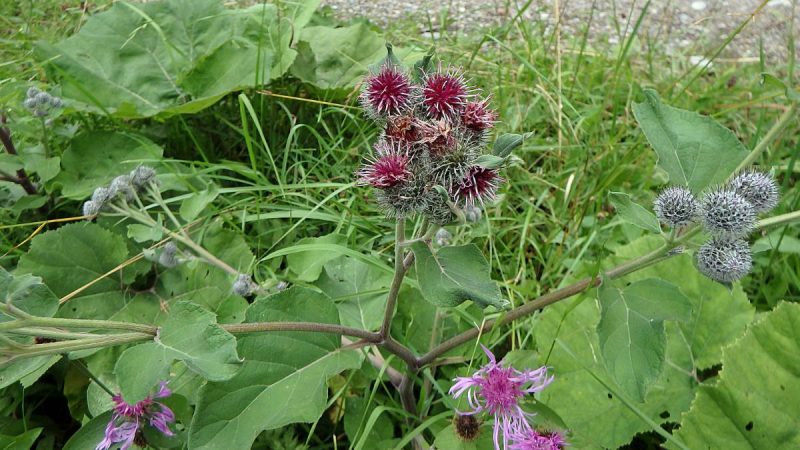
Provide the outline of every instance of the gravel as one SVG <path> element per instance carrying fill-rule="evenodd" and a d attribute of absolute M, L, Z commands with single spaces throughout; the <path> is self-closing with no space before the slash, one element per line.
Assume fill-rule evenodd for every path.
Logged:
<path fill-rule="evenodd" d="M 761 4 L 761 0 L 652 0 L 639 32 L 640 42 L 664 48 L 668 55 L 682 55 L 695 63 L 712 54 L 741 23 L 749 19 L 751 15 Z M 334 15 L 346 19 L 362 16 L 383 27 L 398 21 L 417 23 L 421 35 L 437 37 L 442 33 L 442 21 L 446 24 L 447 32 L 481 32 L 511 19 L 516 13 L 516 8 L 508 8 L 506 0 L 443 0 L 323 0 L 322 4 L 330 7 Z M 592 49 L 616 51 L 635 24 L 646 1 L 642 0 L 561 0 L 560 5 L 561 27 L 562 36 L 581 35 L 590 18 L 589 41 Z M 765 56 L 772 65 L 787 62 L 787 37 L 790 29 L 792 13 L 792 0 L 771 0 L 726 48 L 719 57 L 747 62 L 759 60 L 759 46 L 763 43 Z M 534 0 L 523 16 L 525 20 L 542 22 L 547 32 L 552 30 L 556 22 L 554 0 Z M 800 30 L 800 18 L 794 17 L 795 28 Z M 800 45 L 798 39 L 794 49 L 796 56 Z"/>

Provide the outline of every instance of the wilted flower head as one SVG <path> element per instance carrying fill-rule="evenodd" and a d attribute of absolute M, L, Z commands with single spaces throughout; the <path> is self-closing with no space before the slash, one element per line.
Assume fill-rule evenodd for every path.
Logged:
<path fill-rule="evenodd" d="M 504 447 L 516 431 L 531 428 L 526 419 L 533 415 L 524 411 L 519 404 L 523 397 L 543 390 L 554 378 L 547 376 L 547 367 L 542 367 L 536 370 L 519 371 L 511 367 L 504 367 L 496 361 L 495 356 L 485 347 L 482 347 L 490 361 L 469 377 L 458 377 L 449 392 L 454 398 L 458 398 L 465 394 L 471 410 L 460 413 L 468 415 L 485 412 L 494 416 L 494 441 L 496 449 L 500 449 L 500 433 Z"/>
<path fill-rule="evenodd" d="M 156 394 L 132 405 L 125 402 L 119 394 L 113 396 L 114 407 L 112 417 L 106 428 L 104 438 L 94 450 L 107 450 L 115 444 L 121 444 L 120 449 L 125 450 L 131 447 L 145 425 L 149 425 L 165 435 L 171 437 L 174 433 L 169 429 L 169 424 L 175 422 L 175 416 L 171 409 L 162 403 L 154 400 L 158 398 L 165 398 L 171 395 L 171 391 L 166 386 L 166 382 L 161 382 Z"/>
<path fill-rule="evenodd" d="M 461 113 L 469 97 L 468 88 L 463 76 L 459 72 L 452 70 L 442 72 L 441 70 L 427 75 L 423 81 L 422 92 L 423 99 L 422 102 L 429 117 L 436 119 L 451 118 Z"/>
<path fill-rule="evenodd" d="M 672 186 L 663 190 L 656 199 L 654 203 L 654 210 L 660 222 L 674 228 L 681 227 L 689 224 L 696 218 L 698 207 L 697 203 L 693 195 L 687 188 L 678 186 Z"/>
<path fill-rule="evenodd" d="M 750 270 L 752 266 L 752 257 L 750 249 L 746 241 L 740 239 L 725 237 L 715 237 L 700 247 L 696 253 L 695 258 L 698 270 L 711 279 L 724 283 L 730 283 L 744 277 Z"/>
<path fill-rule="evenodd" d="M 415 117 L 411 114 L 389 116 L 386 122 L 385 135 L 387 138 L 407 144 L 411 144 L 415 142 L 417 138 L 417 133 L 415 121 Z"/>
<path fill-rule="evenodd" d="M 377 156 L 373 159 L 366 161 L 357 174 L 360 183 L 378 188 L 385 188 L 392 187 L 409 179 L 412 174 L 409 167 L 409 159 L 408 152 L 402 144 L 394 145 L 389 144 L 385 141 L 380 141 L 376 146 L 376 150 Z"/>
<path fill-rule="evenodd" d="M 731 190 L 723 189 L 710 192 L 704 196 L 700 206 L 700 210 L 705 227 L 712 235 L 738 237 L 748 234 L 755 226 L 756 214 L 752 204 L 739 194 Z"/>
<path fill-rule="evenodd" d="M 565 448 L 567 444 L 562 434 L 556 431 L 539 431 L 533 428 L 515 430 L 511 438 L 513 443 L 507 447 L 511 450 L 560 450 Z"/>
<path fill-rule="evenodd" d="M 397 65 L 387 62 L 380 67 L 377 72 L 369 75 L 365 78 L 362 92 L 360 98 L 364 107 L 374 115 L 382 117 L 401 113 L 410 107 L 413 94 L 413 87 L 409 76 Z"/>
<path fill-rule="evenodd" d="M 503 180 L 495 169 L 488 169 L 477 165 L 469 168 L 461 179 L 454 188 L 454 194 L 457 199 L 462 201 L 468 206 L 473 206 L 477 200 L 481 205 L 486 201 L 494 199 L 498 188 L 500 184 Z"/>
<path fill-rule="evenodd" d="M 475 131 L 482 132 L 492 127 L 497 119 L 497 114 L 488 107 L 488 99 L 467 102 L 461 115 L 464 126 L 469 129 Z"/>
<path fill-rule="evenodd" d="M 416 143 L 425 145 L 433 155 L 440 155 L 453 149 L 457 144 L 457 137 L 454 132 L 452 124 L 446 120 L 441 120 L 427 121 L 419 120 L 415 122 L 416 128 Z"/>
<path fill-rule="evenodd" d="M 748 170 L 738 174 L 730 183 L 729 187 L 749 202 L 754 208 L 757 213 L 767 212 L 773 209 L 778 204 L 779 196 L 779 191 L 778 186 L 775 180 L 771 175 L 754 170 Z"/>

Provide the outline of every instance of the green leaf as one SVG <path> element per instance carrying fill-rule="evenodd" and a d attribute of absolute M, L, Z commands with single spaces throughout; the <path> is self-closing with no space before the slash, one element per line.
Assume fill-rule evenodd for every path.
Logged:
<path fill-rule="evenodd" d="M 493 147 L 492 154 L 499 157 L 504 158 L 508 156 L 517 148 L 522 145 L 524 139 L 524 135 L 518 134 L 506 133 L 497 137 Z"/>
<path fill-rule="evenodd" d="M 796 102 L 800 101 L 800 92 L 797 91 L 789 86 L 781 80 L 773 75 L 768 73 L 762 73 L 760 82 L 762 86 L 763 85 L 770 86 L 782 90 L 786 96 L 789 101 Z"/>
<path fill-rule="evenodd" d="M 42 369 L 51 366 L 61 358 L 61 356 L 46 355 L 46 356 L 29 357 L 22 359 L 16 360 L 10 363 L 5 363 L 5 357 L 0 358 L 0 389 L 4 388 L 24 379 L 27 381 L 26 377 L 31 376 L 38 372 Z"/>
<path fill-rule="evenodd" d="M 29 252 L 19 257 L 18 273 L 31 273 L 42 277 L 47 286 L 58 296 L 62 297 L 68 294 L 103 275 L 127 259 L 128 253 L 125 239 L 93 223 L 82 222 L 67 225 L 39 235 L 32 240 Z M 120 281 L 131 282 L 134 274 L 131 268 L 121 269 L 120 274 L 101 279 L 72 299 L 60 309 L 59 314 L 64 317 L 97 318 L 108 318 L 124 305 L 124 296 L 120 286 Z"/>
<path fill-rule="evenodd" d="M 339 90 L 349 89 L 356 85 L 367 72 L 368 68 L 380 62 L 386 55 L 385 40 L 366 23 L 358 23 L 350 26 L 337 28 L 322 26 L 307 27 L 300 31 L 298 50 L 300 54 L 291 68 L 292 75 L 320 89 Z M 404 62 L 416 61 L 422 54 L 417 51 L 394 47 L 392 54 Z"/>
<path fill-rule="evenodd" d="M 187 222 L 191 222 L 210 204 L 217 198 L 219 191 L 215 185 L 211 185 L 208 189 L 194 193 L 182 202 L 179 211 L 181 217 Z"/>
<path fill-rule="evenodd" d="M 58 309 L 58 299 L 48 287 L 42 283 L 42 278 L 26 274 L 13 276 L 0 266 L 0 299 L 3 303 L 12 305 L 30 314 L 41 317 L 52 317 Z M 14 320 L 9 316 L 0 312 L 0 322 Z"/>
<path fill-rule="evenodd" d="M 671 184 L 687 186 L 693 193 L 698 193 L 708 186 L 725 181 L 748 155 L 748 151 L 732 132 L 709 117 L 665 105 L 661 103 L 655 90 L 644 90 L 645 102 L 633 104 L 633 112 L 648 141 L 658 155 L 658 164 L 667 172 Z"/>
<path fill-rule="evenodd" d="M 490 278 L 489 266 L 481 251 L 473 244 L 440 248 L 435 255 L 425 243 L 418 242 L 411 245 L 415 255 L 416 274 L 422 293 L 426 300 L 435 305 L 448 307 L 457 306 L 467 300 L 471 300 L 482 307 L 491 306 L 502 308 L 506 306 L 506 301 L 501 298 L 500 292 L 495 282 Z"/>
<path fill-rule="evenodd" d="M 658 220 L 654 214 L 640 205 L 632 201 L 630 195 L 619 192 L 609 192 L 609 199 L 616 210 L 618 215 L 627 222 L 632 224 L 640 228 L 657 233 L 661 233 L 661 229 Z"/>
<path fill-rule="evenodd" d="M 538 348 L 548 349 L 549 357 L 539 362 L 552 368 L 556 376 L 555 381 L 541 393 L 540 400 L 554 410 L 564 421 L 571 433 L 570 442 L 575 449 L 616 448 L 629 442 L 635 434 L 649 430 L 649 426 L 619 399 L 623 392 L 610 376 L 602 360 L 596 329 L 600 316 L 598 304 L 585 294 L 580 297 L 548 306 L 531 324 Z M 683 254 L 636 272 L 618 281 L 622 283 L 653 278 L 660 278 L 677 286 L 692 303 L 692 314 L 688 322 L 666 322 L 666 363 L 659 377 L 646 394 L 645 402 L 635 406 L 656 423 L 675 422 L 683 411 L 687 411 L 695 394 L 696 382 L 692 374 L 720 362 L 721 350 L 740 335 L 753 316 L 753 308 L 738 285 L 731 291 L 699 274 L 694 267 L 691 255 Z M 618 248 L 614 257 L 608 258 L 603 267 L 607 269 L 663 246 L 663 237 L 648 235 Z M 586 270 L 576 272 L 575 277 L 592 274 L 593 265 Z M 613 392 L 597 381 L 595 375 L 612 388 Z"/>
<path fill-rule="evenodd" d="M 87 422 L 76 432 L 71 436 L 64 446 L 62 450 L 94 450 L 104 437 L 105 429 L 111 419 L 112 411 L 106 411 Z"/>
<path fill-rule="evenodd" d="M 597 329 L 601 352 L 611 375 L 626 392 L 639 402 L 643 402 L 648 389 L 661 372 L 665 358 L 666 346 L 666 337 L 663 325 L 663 320 L 687 320 L 691 312 L 691 303 L 675 285 L 653 278 L 635 282 L 623 290 L 615 288 L 606 280 L 598 290 L 601 316 Z"/>
<path fill-rule="evenodd" d="M 335 250 L 315 249 L 288 254 L 286 259 L 288 269 L 295 274 L 297 279 L 301 281 L 312 282 L 319 278 L 325 264 L 341 255 L 341 253 Z M 334 233 L 324 236 L 312 238 L 304 238 L 296 242 L 295 245 L 314 244 L 325 244 L 344 245 L 346 238 L 342 235 Z"/>
<path fill-rule="evenodd" d="M 372 265 L 351 257 L 341 256 L 325 265 L 324 272 L 316 284 L 321 290 L 335 301 L 339 310 L 342 325 L 370 330 L 377 329 L 383 320 L 385 300 L 392 277 L 388 274 Z"/>
<path fill-rule="evenodd" d="M 217 0 L 167 0 L 158 2 L 133 3 L 119 2 L 104 12 L 91 16 L 78 33 L 54 45 L 39 43 L 37 53 L 52 79 L 61 86 L 61 94 L 73 108 L 102 113 L 124 118 L 134 118 L 196 112 L 209 106 L 231 91 L 258 86 L 284 74 L 295 58 L 296 52 L 289 47 L 294 28 L 290 21 L 280 17 L 275 5 L 257 5 L 244 9 L 227 9 Z M 299 18 L 307 21 L 303 12 Z"/>
<path fill-rule="evenodd" d="M 126 174 L 145 161 L 160 160 L 163 153 L 163 149 L 144 137 L 133 133 L 102 131 L 90 131 L 75 136 L 70 143 L 70 147 L 63 153 L 61 162 L 63 170 L 53 181 L 62 186 L 62 195 L 70 199 L 87 199 L 97 187 L 108 185 L 117 176 Z"/>
<path fill-rule="evenodd" d="M 207 379 L 213 381 L 219 381 L 226 380 L 234 376 L 241 366 L 241 361 L 237 354 L 235 337 L 217 325 L 215 314 L 193 303 L 185 301 L 179 301 L 170 307 L 170 313 L 164 324 L 159 328 L 159 332 L 155 338 L 155 343 L 166 351 L 166 356 L 183 361 L 190 369 Z"/>
<path fill-rule="evenodd" d="M 116 363 L 114 370 L 119 388 L 123 398 L 127 403 L 132 404 L 143 400 L 154 391 L 154 389 L 160 382 L 168 380 L 168 370 L 172 359 L 164 348 L 154 343 L 151 342 L 133 346 L 123 351 Z"/>
<path fill-rule="evenodd" d="M 690 448 L 751 449 L 781 449 L 800 448 L 800 385 L 797 381 L 800 377 L 800 304 L 783 302 L 770 312 L 766 313 L 748 329 L 744 336 L 723 351 L 722 370 L 715 381 L 701 386 L 689 412 L 683 415 L 677 436 Z"/>
<path fill-rule="evenodd" d="M 261 431 L 276 428 L 297 422 L 312 422 L 318 419 L 326 408 L 327 388 L 326 379 L 344 370 L 360 367 L 361 357 L 357 351 L 341 349 L 339 335 L 304 332 L 270 332 L 244 335 L 239 340 L 239 354 L 245 361 L 241 370 L 229 381 L 222 383 L 211 382 L 203 387 L 190 429 L 189 449 L 250 449 L 255 438 Z M 338 312 L 330 300 L 324 295 L 308 289 L 295 287 L 271 296 L 257 299 L 247 311 L 247 322 L 263 322 L 300 321 L 338 324 Z"/>
<path fill-rule="evenodd" d="M 34 444 L 44 428 L 34 428 L 16 436 L 9 436 L 0 434 L 0 449 L 5 450 L 28 450 L 34 448 Z"/>
<path fill-rule="evenodd" d="M 163 235 L 162 228 L 154 226 L 139 224 L 129 224 L 127 227 L 127 236 L 135 241 L 139 243 L 162 240 Z M 160 216 L 159 218 L 158 222 L 161 222 Z"/>
<path fill-rule="evenodd" d="M 25 170 L 29 173 L 34 172 L 38 175 L 40 183 L 45 183 L 54 178 L 61 170 L 61 157 L 53 157 L 47 158 L 43 155 L 37 154 L 27 154 L 25 157 Z"/>

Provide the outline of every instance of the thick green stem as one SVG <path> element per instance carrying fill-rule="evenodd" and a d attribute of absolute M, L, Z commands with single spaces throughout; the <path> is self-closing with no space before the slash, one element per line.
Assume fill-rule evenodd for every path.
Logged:
<path fill-rule="evenodd" d="M 102 320 L 76 319 L 33 317 L 28 319 L 21 319 L 0 323 L 0 332 L 22 328 L 39 327 L 66 328 L 92 329 L 107 330 L 119 330 L 143 333 L 153 336 L 156 334 L 157 327 L 148 325 L 133 323 Z M 4 309 L 5 304 L 0 303 L 0 310 Z"/>
<path fill-rule="evenodd" d="M 0 358 L 4 362 L 9 362 L 17 359 L 48 355 L 67 353 L 74 351 L 108 347 L 130 343 L 151 340 L 153 336 L 147 333 L 126 333 L 122 334 L 105 336 L 94 338 L 80 339 L 69 341 L 43 344 L 27 345 L 24 349 L 12 350 L 7 350 L 0 348 L 0 354 L 6 354 L 7 358 Z"/>
<path fill-rule="evenodd" d="M 757 228 L 761 229 L 771 227 L 800 222 L 800 211 L 796 211 L 760 220 L 757 225 Z"/>
<path fill-rule="evenodd" d="M 396 225 L 395 236 L 394 269 L 394 275 L 387 298 L 384 314 L 384 318 L 379 332 L 382 337 L 388 337 L 389 335 L 395 307 L 402 282 L 406 272 L 403 257 L 403 246 L 405 239 L 405 218 L 398 218 Z"/>

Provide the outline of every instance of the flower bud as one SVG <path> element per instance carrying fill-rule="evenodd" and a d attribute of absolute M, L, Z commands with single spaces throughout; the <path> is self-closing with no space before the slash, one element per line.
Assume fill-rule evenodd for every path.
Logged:
<path fill-rule="evenodd" d="M 94 190 L 91 199 L 91 201 L 97 204 L 101 207 L 108 201 L 113 197 L 112 193 L 110 189 L 105 187 L 99 187 Z"/>
<path fill-rule="evenodd" d="M 473 442 L 480 436 L 480 423 L 474 415 L 461 415 L 457 414 L 453 420 L 453 424 L 456 435 L 463 441 L 468 442 Z"/>
<path fill-rule="evenodd" d="M 434 241 L 437 245 L 442 247 L 450 245 L 452 237 L 452 235 L 449 231 L 444 228 L 440 228 L 436 233 L 434 237 Z"/>
<path fill-rule="evenodd" d="M 691 192 L 686 187 L 673 186 L 663 190 L 656 199 L 654 203 L 654 211 L 660 222 L 673 228 L 678 228 L 690 224 L 696 218 L 698 207 L 697 202 Z"/>
<path fill-rule="evenodd" d="M 725 237 L 715 237 L 700 247 L 695 256 L 696 265 L 699 271 L 711 279 L 724 283 L 730 283 L 743 277 L 749 272 L 752 266 L 752 258 L 749 246 L 745 240 Z"/>
<path fill-rule="evenodd" d="M 778 186 L 774 178 L 768 174 L 753 170 L 749 170 L 740 173 L 730 182 L 729 187 L 749 202 L 754 208 L 757 213 L 768 212 L 777 206 L 779 198 L 779 191 Z"/>
<path fill-rule="evenodd" d="M 127 201 L 132 201 L 134 197 L 134 190 L 131 181 L 131 177 L 128 175 L 120 175 L 113 179 L 109 187 L 110 193 L 112 197 L 121 196 Z"/>
<path fill-rule="evenodd" d="M 147 186 L 149 183 L 155 180 L 156 172 L 154 169 L 148 166 L 142 166 L 144 165 L 136 167 L 129 175 L 131 180 L 132 185 L 138 190 L 140 190 Z"/>
<path fill-rule="evenodd" d="M 468 206 L 464 209 L 465 217 L 468 222 L 479 222 L 482 217 L 482 209 L 476 205 L 471 205 L 473 206 Z"/>
<path fill-rule="evenodd" d="M 709 232 L 716 236 L 739 237 L 747 235 L 755 226 L 756 216 L 754 208 L 744 197 L 733 191 L 724 189 L 711 192 L 705 195 L 701 203 L 700 210 L 704 225 Z"/>
<path fill-rule="evenodd" d="M 102 206 L 90 200 L 85 202 L 82 207 L 82 212 L 84 216 L 96 216 L 99 212 Z"/>
<path fill-rule="evenodd" d="M 177 258 L 177 253 L 178 249 L 176 244 L 171 241 L 165 244 L 159 256 L 158 261 L 159 264 L 167 268 L 171 268 L 176 266 L 179 264 L 179 260 Z"/>
<path fill-rule="evenodd" d="M 29 88 L 28 88 L 26 92 L 26 97 L 29 98 L 34 98 L 38 94 L 41 92 L 37 87 L 33 86 Z"/>
<path fill-rule="evenodd" d="M 232 292 L 237 295 L 242 296 L 247 296 L 251 295 L 258 289 L 258 285 L 252 281 L 250 275 L 244 274 L 239 274 L 236 280 L 232 286 Z"/>
<path fill-rule="evenodd" d="M 37 106 L 38 104 L 35 98 L 33 98 L 29 97 L 24 100 L 23 105 L 26 109 L 33 111 Z"/>

